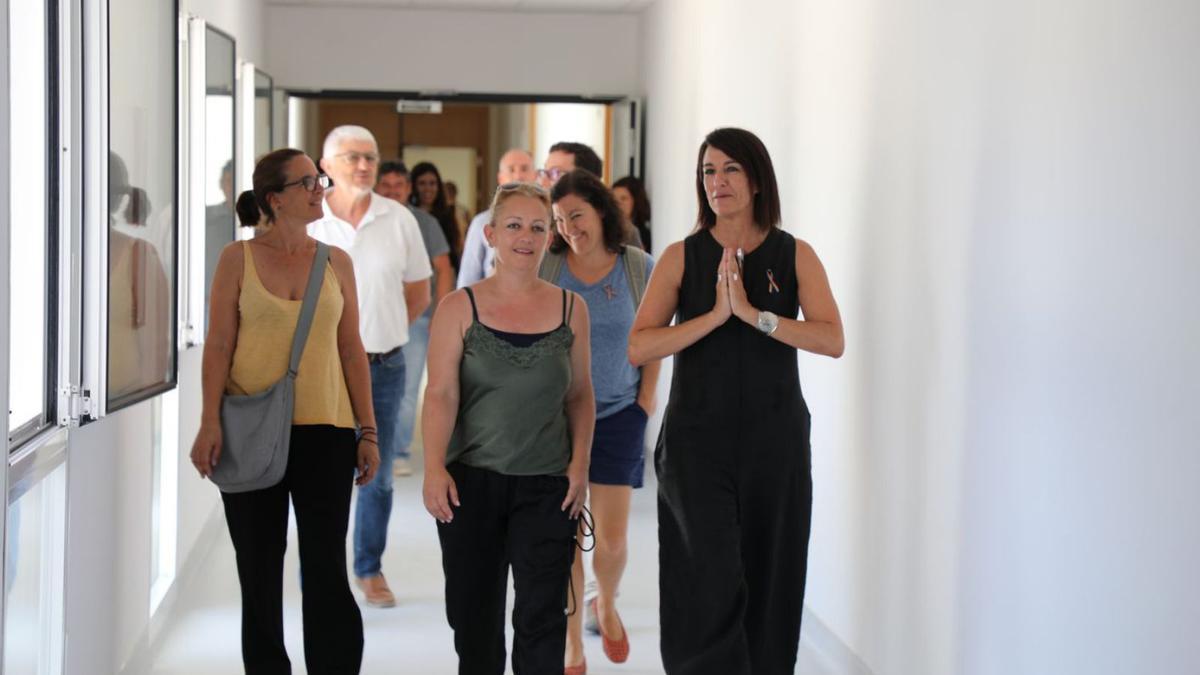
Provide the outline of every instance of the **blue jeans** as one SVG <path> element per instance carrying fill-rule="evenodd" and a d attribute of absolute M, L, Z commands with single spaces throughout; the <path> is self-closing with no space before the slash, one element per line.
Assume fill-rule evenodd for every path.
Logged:
<path fill-rule="evenodd" d="M 402 349 L 380 362 L 372 361 L 370 365 L 372 395 L 378 435 L 381 462 L 377 473 L 370 483 L 360 488 L 356 508 L 353 538 L 355 575 L 359 577 L 372 577 L 381 572 L 381 557 L 386 546 L 388 523 L 392 507 L 392 464 L 399 445 L 400 407 L 406 381 L 405 359 Z"/>
<path fill-rule="evenodd" d="M 415 428 L 415 418 L 420 389 L 420 384 L 425 367 L 430 335 L 430 316 L 421 316 L 409 326 L 409 341 L 403 348 L 408 377 L 400 410 L 397 457 L 409 458 Z"/>

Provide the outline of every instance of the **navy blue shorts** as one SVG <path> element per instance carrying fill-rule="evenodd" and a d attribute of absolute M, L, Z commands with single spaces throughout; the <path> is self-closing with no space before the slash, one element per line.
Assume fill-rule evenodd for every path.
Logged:
<path fill-rule="evenodd" d="M 623 485 L 639 488 L 643 486 L 645 452 L 644 439 L 648 418 L 645 412 L 636 402 L 614 414 L 596 421 L 590 460 L 589 482 L 607 485 Z"/>

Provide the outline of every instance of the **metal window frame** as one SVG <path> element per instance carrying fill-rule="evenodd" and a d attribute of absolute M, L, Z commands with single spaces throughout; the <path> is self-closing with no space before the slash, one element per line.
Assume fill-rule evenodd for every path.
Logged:
<path fill-rule="evenodd" d="M 60 364 L 58 358 L 60 339 L 59 290 L 61 286 L 59 267 L 62 257 L 59 253 L 62 234 L 61 197 L 61 157 L 57 149 L 61 146 L 60 106 L 62 85 L 59 67 L 61 38 L 59 29 L 61 9 L 57 0 L 50 0 L 44 3 L 45 39 L 45 141 L 46 160 L 45 167 L 45 207 L 44 314 L 46 322 L 44 339 L 43 394 L 39 414 L 7 433 L 7 450 L 10 455 L 58 423 Z M 3 358 L 9 358 L 8 347 L 3 352 Z"/>
<path fill-rule="evenodd" d="M 6 356 L 0 360 L 0 409 L 8 410 L 9 374 L 9 336 L 10 286 L 11 266 L 6 264 L 0 272 L 0 323 L 4 328 L 0 333 L 0 353 Z M 8 105 L 0 105 L 0 213 L 9 213 L 10 169 L 9 153 L 10 125 Z M 0 579 L 7 578 L 8 500 L 6 491 L 5 499 L 0 500 Z M 6 93 L 4 100 L 9 101 L 9 53 L 7 37 L 0 49 L 0 90 Z M 4 662 L 4 642 L 7 593 L 0 593 L 0 669 Z M 0 260 L 9 260 L 10 250 L 10 228 L 0 228 Z M 0 0 L 0 34 L 8 36 L 9 0 Z M 0 485 L 7 486 L 8 472 L 8 461 L 0 462 Z"/>
<path fill-rule="evenodd" d="M 176 172 L 173 188 L 173 222 L 174 230 L 170 297 L 174 299 L 168 335 L 173 347 L 169 367 L 170 376 L 167 380 L 113 400 L 108 396 L 109 270 L 110 258 L 108 218 L 108 157 L 111 136 L 110 95 L 111 68 L 109 39 L 111 0 L 100 0 L 94 4 L 85 1 L 85 35 L 94 39 L 84 41 L 84 142 L 84 221 L 94 225 L 84 228 L 83 376 L 81 388 L 89 402 L 88 413 L 80 418 L 83 423 L 96 420 L 108 414 L 144 401 L 177 387 L 180 348 L 179 329 L 181 316 L 180 281 L 182 218 L 180 206 L 179 156 L 180 152 L 179 110 L 179 49 L 174 50 L 172 117 L 175 121 L 171 144 L 172 160 L 168 163 Z M 171 5 L 175 39 L 172 44 L 178 44 L 179 0 L 172 0 Z"/>

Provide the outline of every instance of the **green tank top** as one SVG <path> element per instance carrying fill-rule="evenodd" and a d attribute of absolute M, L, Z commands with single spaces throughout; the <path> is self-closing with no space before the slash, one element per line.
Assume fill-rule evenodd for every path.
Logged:
<path fill-rule="evenodd" d="M 566 396 L 572 378 L 570 352 L 574 337 L 569 325 L 574 299 L 568 308 L 567 293 L 563 291 L 563 324 L 526 346 L 518 346 L 504 339 L 480 322 L 474 296 L 470 288 L 465 288 L 472 305 L 473 321 L 465 333 L 463 355 L 460 365 L 460 401 L 456 423 L 449 442 L 446 463 L 457 462 L 507 475 L 564 475 L 572 452 L 566 412 Z"/>

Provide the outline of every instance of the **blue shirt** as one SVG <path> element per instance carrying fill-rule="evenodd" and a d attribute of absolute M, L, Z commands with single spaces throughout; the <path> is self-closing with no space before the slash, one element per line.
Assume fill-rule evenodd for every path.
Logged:
<path fill-rule="evenodd" d="M 620 254 L 609 274 L 595 284 L 586 285 L 575 277 L 564 261 L 557 283 L 560 287 L 580 294 L 587 304 L 590 320 L 591 370 L 597 408 L 597 419 L 603 419 L 633 404 L 636 400 L 640 383 L 640 370 L 630 364 L 627 355 L 628 339 L 636 312 L 628 282 L 623 254 Z M 647 280 L 653 268 L 653 259 L 647 259 Z"/>
<path fill-rule="evenodd" d="M 494 263 L 494 250 L 487 244 L 484 233 L 484 228 L 491 222 L 491 214 L 490 209 L 480 213 L 473 219 L 468 227 L 462 252 L 457 280 L 457 287 L 461 288 L 477 282 L 487 277 Z"/>

